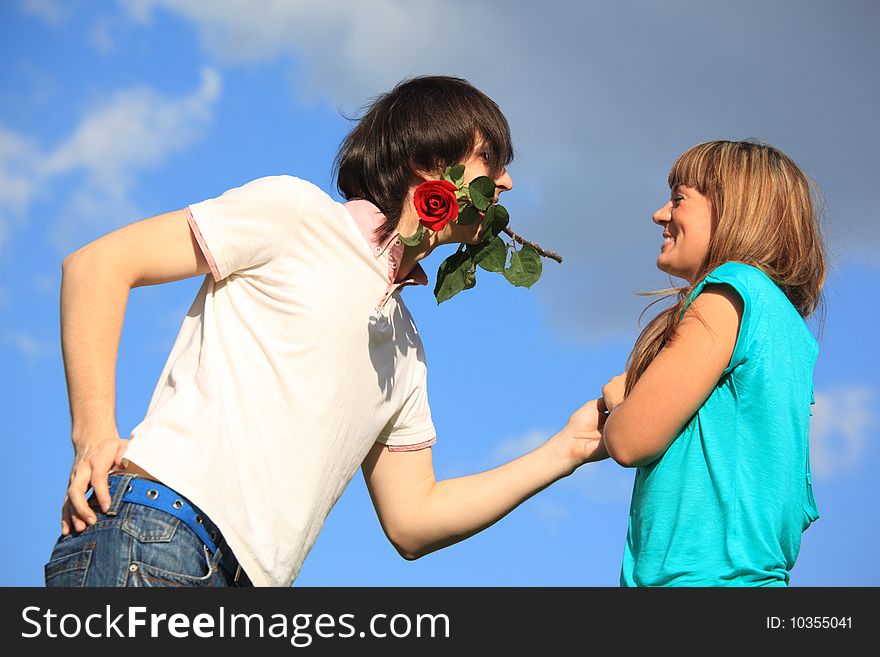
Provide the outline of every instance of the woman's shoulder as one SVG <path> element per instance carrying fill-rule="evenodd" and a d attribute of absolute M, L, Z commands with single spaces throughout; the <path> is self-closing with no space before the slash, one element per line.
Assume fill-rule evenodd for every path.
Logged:
<path fill-rule="evenodd" d="M 813 351 L 818 347 L 804 321 L 783 290 L 765 271 L 758 267 L 740 262 L 729 261 L 715 268 L 704 279 L 701 289 L 706 285 L 719 284 L 727 285 L 733 288 L 744 301 L 743 327 L 748 327 L 750 331 L 759 330 L 764 334 L 769 331 L 787 335 L 799 335 L 803 337 L 806 347 Z"/>
<path fill-rule="evenodd" d="M 766 272 L 756 266 L 734 261 L 729 261 L 720 265 L 707 274 L 703 282 L 699 287 L 701 289 L 707 285 L 720 284 L 725 284 L 734 288 L 746 304 L 754 303 L 769 304 L 780 303 L 784 305 L 790 305 L 783 291 Z"/>
<path fill-rule="evenodd" d="M 732 281 L 739 282 L 754 287 L 763 287 L 770 286 L 777 287 L 771 278 L 762 270 L 756 266 L 734 261 L 730 261 L 722 264 L 715 268 L 707 275 L 705 279 L 707 283 L 723 283 Z"/>

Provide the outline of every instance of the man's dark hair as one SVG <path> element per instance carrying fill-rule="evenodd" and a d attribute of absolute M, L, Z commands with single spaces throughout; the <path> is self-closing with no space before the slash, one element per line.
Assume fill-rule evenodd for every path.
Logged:
<path fill-rule="evenodd" d="M 386 220 L 377 230 L 376 237 L 383 241 L 392 235 L 397 228 L 409 186 L 416 181 L 414 171 L 435 172 L 465 160 L 473 151 L 480 139 L 484 140 L 489 156 L 488 166 L 494 177 L 514 158 L 508 122 L 495 102 L 463 79 L 443 76 L 423 76 L 403 81 L 365 107 L 364 115 L 342 143 L 336 157 L 337 188 L 345 199 L 361 198 L 371 201 L 384 213 Z"/>

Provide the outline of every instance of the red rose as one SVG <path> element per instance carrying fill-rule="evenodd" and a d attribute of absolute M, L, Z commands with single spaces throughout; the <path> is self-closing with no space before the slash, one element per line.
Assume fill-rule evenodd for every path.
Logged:
<path fill-rule="evenodd" d="M 442 230 L 449 222 L 458 216 L 458 202 L 455 195 L 457 188 L 452 182 L 445 180 L 429 180 L 419 185 L 414 192 L 414 202 L 421 224 L 433 231 Z"/>

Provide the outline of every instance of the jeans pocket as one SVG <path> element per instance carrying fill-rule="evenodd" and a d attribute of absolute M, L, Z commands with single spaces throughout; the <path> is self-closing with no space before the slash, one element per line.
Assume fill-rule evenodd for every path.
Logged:
<path fill-rule="evenodd" d="M 152 555 L 143 553 L 138 561 L 132 560 L 127 586 L 134 587 L 196 587 L 221 586 L 216 575 L 216 568 L 211 565 L 210 551 L 203 544 L 198 547 L 198 552 L 190 551 L 186 554 L 181 554 L 174 550 L 170 552 L 163 550 L 156 544 L 158 551 Z"/>
<path fill-rule="evenodd" d="M 83 587 L 95 546 L 94 542 L 84 544 L 78 537 L 71 537 L 59 540 L 49 560 L 44 567 L 44 574 L 46 587 Z"/>
<path fill-rule="evenodd" d="M 121 529 L 132 538 L 131 553 L 127 586 L 142 587 L 181 586 L 211 586 L 217 569 L 211 564 L 211 555 L 204 543 L 178 518 L 164 511 L 139 505 L 129 504 Z"/>
<path fill-rule="evenodd" d="M 158 509 L 129 503 L 123 515 L 122 530 L 140 543 L 168 543 L 173 540 L 181 521 L 173 515 Z"/>

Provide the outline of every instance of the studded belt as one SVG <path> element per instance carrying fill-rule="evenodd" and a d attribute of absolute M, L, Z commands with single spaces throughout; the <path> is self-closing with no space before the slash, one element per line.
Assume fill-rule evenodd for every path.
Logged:
<path fill-rule="evenodd" d="M 227 546 L 218 528 L 209 517 L 187 499 L 172 489 L 158 482 L 143 478 L 136 477 L 129 479 L 128 489 L 123 494 L 122 500 L 127 502 L 160 510 L 170 514 L 177 518 L 193 531 L 212 553 L 216 554 L 219 545 L 223 548 L 220 564 L 232 579 L 234 586 L 253 586 L 231 549 Z M 115 498 L 115 494 L 123 479 L 123 475 L 110 475 L 109 480 L 109 491 L 111 498 Z"/>

